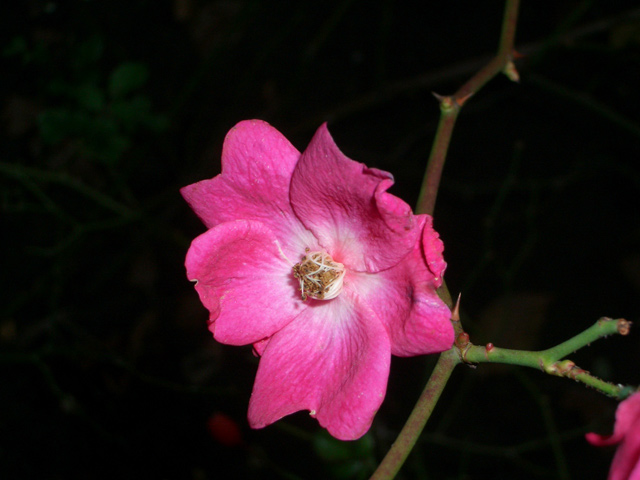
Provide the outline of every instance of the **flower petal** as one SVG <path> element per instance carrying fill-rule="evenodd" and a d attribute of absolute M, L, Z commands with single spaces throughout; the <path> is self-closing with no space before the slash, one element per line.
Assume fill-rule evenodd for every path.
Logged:
<path fill-rule="evenodd" d="M 634 423 L 637 423 L 637 430 L 636 434 L 640 436 L 640 392 L 634 394 L 630 397 L 620 403 L 616 411 L 616 417 L 613 435 L 601 435 L 593 433 L 587 433 L 586 438 L 592 444 L 598 446 L 604 446 L 617 444 L 623 440 Z"/>
<path fill-rule="evenodd" d="M 410 356 L 428 354 L 449 350 L 454 342 L 454 331 L 450 320 L 452 312 L 436 293 L 436 287 L 442 283 L 441 277 L 436 277 L 427 266 L 421 245 L 417 244 L 413 251 L 396 266 L 390 269 L 374 275 L 359 273 L 362 277 L 354 280 L 352 284 L 362 299 L 378 316 L 388 330 L 391 341 L 391 354 L 398 356 Z M 420 224 L 425 226 L 424 234 L 431 236 L 435 233 L 431 227 L 430 217 L 422 215 L 417 217 Z M 437 263 L 442 272 L 446 266 L 440 252 L 440 259 Z M 429 251 L 431 258 L 437 258 L 435 252 Z"/>
<path fill-rule="evenodd" d="M 238 123 L 227 135 L 224 142 L 222 156 L 222 173 L 214 178 L 198 182 L 181 189 L 181 193 L 192 208 L 209 228 L 223 222 L 241 219 L 256 220 L 270 227 L 279 239 L 286 254 L 298 256 L 304 253 L 304 247 L 313 248 L 315 241 L 310 233 L 306 232 L 293 213 L 289 200 L 289 187 L 291 176 L 300 154 L 281 133 L 264 121 L 256 120 L 249 120 Z"/>
<path fill-rule="evenodd" d="M 637 418 L 634 424 L 628 426 L 632 429 L 627 434 L 617 450 L 611 465 L 610 473 L 608 478 L 611 480 L 640 480 L 640 418 Z"/>
<path fill-rule="evenodd" d="M 394 183 L 391 174 L 375 169 L 371 169 L 346 157 L 335 144 L 324 123 L 318 130 L 302 155 L 293 173 L 290 190 L 291 203 L 296 214 L 307 228 L 311 230 L 322 246 L 332 255 L 333 259 L 356 271 L 378 272 L 396 264 L 411 251 L 421 231 L 408 204 L 385 191 Z"/>
<path fill-rule="evenodd" d="M 620 403 L 617 409 L 614 431 L 612 435 L 606 436 L 590 433 L 586 434 L 587 441 L 598 446 L 605 446 L 619 444 L 609 472 L 608 480 L 640 480 L 640 392 L 636 392 L 630 397 Z"/>
<path fill-rule="evenodd" d="M 252 428 L 261 428 L 299 410 L 308 410 L 334 437 L 344 440 L 357 439 L 368 430 L 385 395 L 390 363 L 389 340 L 385 330 L 372 311 L 361 304 L 354 298 L 349 298 L 344 293 L 340 296 L 327 302 L 311 301 L 308 308 L 292 322 L 272 337 L 263 352 L 250 401 L 248 417 Z"/>
<path fill-rule="evenodd" d="M 222 223 L 194 239 L 186 257 L 187 276 L 191 280 L 197 281 L 196 288 L 204 305 L 210 312 L 210 328 L 217 341 L 232 345 L 243 345 L 257 342 L 281 329 L 305 309 L 306 305 L 301 300 L 290 266 L 280 253 L 277 239 L 268 227 L 256 221 L 239 220 Z"/>
<path fill-rule="evenodd" d="M 442 285 L 442 278 L 447 265 L 443 258 L 444 245 L 438 234 L 433 227 L 433 218 L 429 215 L 420 215 L 425 218 L 425 223 L 422 234 L 422 249 L 428 268 L 434 274 L 435 287 L 438 288 Z"/>

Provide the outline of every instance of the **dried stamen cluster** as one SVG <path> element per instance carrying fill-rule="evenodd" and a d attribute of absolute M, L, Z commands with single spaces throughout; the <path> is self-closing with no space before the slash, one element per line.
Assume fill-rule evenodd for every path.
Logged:
<path fill-rule="evenodd" d="M 320 300 L 328 300 L 334 298 L 341 292 L 345 273 L 344 265 L 336 262 L 325 251 L 317 252 L 309 252 L 308 249 L 306 254 L 303 258 L 301 262 L 294 265 L 293 270 L 294 277 L 298 279 L 300 283 L 301 296 L 303 301 L 309 297 Z"/>

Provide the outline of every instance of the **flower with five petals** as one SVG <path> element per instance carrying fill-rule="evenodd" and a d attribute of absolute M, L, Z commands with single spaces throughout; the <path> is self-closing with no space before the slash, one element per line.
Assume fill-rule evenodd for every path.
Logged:
<path fill-rule="evenodd" d="M 249 425 L 258 429 L 296 411 L 307 410 L 336 438 L 349 440 L 361 437 L 368 429 L 385 396 L 391 355 L 410 356 L 440 352 L 451 348 L 454 338 L 449 309 L 436 294 L 446 266 L 442 256 L 443 246 L 429 215 L 414 215 L 406 203 L 386 191 L 394 182 L 390 174 L 348 159 L 335 144 L 324 124 L 319 129 L 302 155 L 280 133 L 264 121 L 252 120 L 240 122 L 228 133 L 223 146 L 221 175 L 182 188 L 181 193 L 209 230 L 194 239 L 186 257 L 186 270 L 210 316 L 210 329 L 217 341 L 231 345 L 252 345 L 260 360 L 248 411 Z"/>

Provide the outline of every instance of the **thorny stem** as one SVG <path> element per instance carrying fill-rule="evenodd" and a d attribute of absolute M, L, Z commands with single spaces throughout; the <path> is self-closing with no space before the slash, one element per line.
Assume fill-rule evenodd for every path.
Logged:
<path fill-rule="evenodd" d="M 596 389 L 609 396 L 621 399 L 627 394 L 629 388 L 603 381 L 580 368 L 570 360 L 562 360 L 568 355 L 580 349 L 601 338 L 614 334 L 626 335 L 630 328 L 630 322 L 624 319 L 601 318 L 591 327 L 561 344 L 543 351 L 523 351 L 499 348 L 489 344 L 485 346 L 477 346 L 468 341 L 468 336 L 462 339 L 458 337 L 457 346 L 459 350 L 461 360 L 466 363 L 498 363 L 518 365 L 539 369 L 551 375 L 570 378 Z"/>
<path fill-rule="evenodd" d="M 517 74 L 512 62 L 512 54 L 520 0 L 507 0 L 506 3 L 498 52 L 495 58 L 468 81 L 452 96 L 439 98 L 441 111 L 440 120 L 426 169 L 416 210 L 417 213 L 433 214 L 443 167 L 455 124 L 460 108 L 469 97 L 475 93 L 486 83 L 501 71 L 505 71 L 511 79 L 517 80 Z M 454 346 L 450 351 L 442 353 L 421 396 L 396 440 L 371 478 L 375 480 L 390 479 L 399 471 L 425 426 L 454 368 L 460 361 Z M 443 295 L 451 297 L 445 285 Z"/>
<path fill-rule="evenodd" d="M 373 480 L 393 479 L 397 474 L 420 435 L 456 365 L 463 363 L 499 363 L 525 366 L 538 369 L 548 374 L 573 379 L 612 397 L 622 400 L 632 393 L 633 389 L 627 386 L 617 385 L 604 381 L 577 367 L 574 362 L 563 357 L 601 338 L 614 334 L 627 335 L 632 323 L 624 319 L 612 319 L 603 317 L 592 326 L 574 337 L 554 347 L 541 351 L 522 351 L 495 347 L 491 344 L 484 346 L 475 346 L 469 340 L 468 334 L 464 333 L 459 334 L 453 348 L 442 353 L 417 403 L 396 440 L 371 478 Z M 452 313 L 454 324 L 459 322 L 457 304 Z"/>
<path fill-rule="evenodd" d="M 416 211 L 418 213 L 427 213 L 432 215 L 435 207 L 436 198 L 447 153 L 454 127 L 460 108 L 460 104 L 456 102 L 453 97 L 440 97 L 440 103 L 441 115 L 425 173 L 418 200 Z"/>
<path fill-rule="evenodd" d="M 441 354 L 435 367 L 419 399 L 396 440 L 387 453 L 384 459 L 372 476 L 370 480 L 381 480 L 394 478 L 418 439 L 440 396 L 455 366 L 461 362 L 456 350 L 452 349 Z"/>
<path fill-rule="evenodd" d="M 436 96 L 440 102 L 441 116 L 423 180 L 416 210 L 419 213 L 433 214 L 441 176 L 454 127 L 460 109 L 467 100 L 482 88 L 485 84 L 499 73 L 504 72 L 511 80 L 518 81 L 518 75 L 513 64 L 513 48 L 519 8 L 519 0 L 507 0 L 504 14 L 500 41 L 497 55 L 483 68 L 473 76 L 451 96 Z"/>
<path fill-rule="evenodd" d="M 441 354 L 419 399 L 400 433 L 371 478 L 375 480 L 392 479 L 400 469 L 414 446 L 436 405 L 456 365 L 460 363 L 481 363 L 485 362 L 506 363 L 537 368 L 548 374 L 570 378 L 596 389 L 608 395 L 622 399 L 631 393 L 631 388 L 606 382 L 579 368 L 571 360 L 563 360 L 565 356 L 605 336 L 617 333 L 626 336 L 631 323 L 623 319 L 614 320 L 602 318 L 593 326 L 572 338 L 552 348 L 537 352 L 520 351 L 498 348 L 490 344 L 484 347 L 474 346 L 460 324 L 459 304 L 452 311 L 452 321 L 457 339 L 453 347 Z M 440 102 L 441 116 L 425 173 L 416 209 L 417 213 L 433 214 L 443 167 L 457 117 L 463 104 L 497 74 L 502 72 L 515 82 L 519 80 L 513 61 L 514 52 L 513 48 L 520 0 L 506 0 L 500 41 L 497 56 L 471 78 L 452 96 L 444 97 L 436 95 Z M 444 282 L 438 293 L 451 306 L 451 296 Z"/>

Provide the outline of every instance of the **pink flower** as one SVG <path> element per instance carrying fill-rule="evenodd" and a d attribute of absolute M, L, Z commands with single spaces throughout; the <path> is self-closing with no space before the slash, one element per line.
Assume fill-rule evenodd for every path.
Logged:
<path fill-rule="evenodd" d="M 434 353 L 449 349 L 454 341 L 449 310 L 436 294 L 446 265 L 442 257 L 443 246 L 428 215 L 413 215 L 408 204 L 385 191 L 394 183 L 391 175 L 348 159 L 336 146 L 325 125 L 321 126 L 302 155 L 276 130 L 265 122 L 255 120 L 240 122 L 228 134 L 224 142 L 221 175 L 183 188 L 181 193 L 210 230 L 194 239 L 186 258 L 187 274 L 210 313 L 210 329 L 217 341 L 232 345 L 251 345 L 261 357 L 249 406 L 248 419 L 252 428 L 260 428 L 296 411 L 307 410 L 336 438 L 347 440 L 359 438 L 367 431 L 385 395 L 391 355 L 406 356 Z"/>
<path fill-rule="evenodd" d="M 609 436 L 604 436 L 589 432 L 586 437 L 591 444 L 598 446 L 603 446 L 619 444 L 608 476 L 608 480 L 640 480 L 640 391 L 620 403 L 617 409 L 615 425 L 613 434 Z"/>

